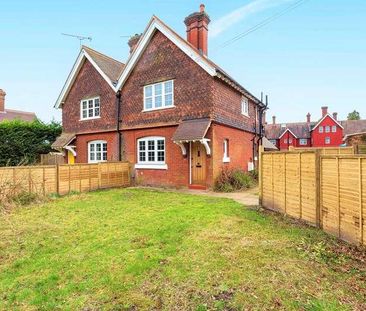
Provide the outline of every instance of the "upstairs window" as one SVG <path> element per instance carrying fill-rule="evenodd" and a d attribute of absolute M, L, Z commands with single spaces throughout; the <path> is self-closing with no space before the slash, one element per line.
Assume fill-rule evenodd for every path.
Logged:
<path fill-rule="evenodd" d="M 225 163 L 230 162 L 229 153 L 229 141 L 228 139 L 224 139 L 223 144 L 223 162 Z"/>
<path fill-rule="evenodd" d="M 94 163 L 103 162 L 107 161 L 107 142 L 105 141 L 92 141 L 88 143 L 88 162 L 90 163 Z"/>
<path fill-rule="evenodd" d="M 324 130 L 323 126 L 319 126 L 319 133 L 323 133 L 324 131 Z"/>
<path fill-rule="evenodd" d="M 81 101 L 80 115 L 80 119 L 83 120 L 93 119 L 100 118 L 100 100 L 99 96 L 94 98 L 86 99 Z"/>
<path fill-rule="evenodd" d="M 288 144 L 288 139 L 286 139 L 288 138 L 284 139 L 284 143 L 287 144 Z"/>
<path fill-rule="evenodd" d="M 330 126 L 326 126 L 325 128 L 325 132 L 328 133 L 330 133 Z"/>
<path fill-rule="evenodd" d="M 145 86 L 144 87 L 144 110 L 146 111 L 158 109 L 168 108 L 174 106 L 174 83 L 173 79 L 168 81 L 162 82 Z"/>
<path fill-rule="evenodd" d="M 289 144 L 292 144 L 292 138 L 289 138 Z"/>
<path fill-rule="evenodd" d="M 299 144 L 303 146 L 306 145 L 307 145 L 307 139 L 300 139 L 299 142 Z"/>
<path fill-rule="evenodd" d="M 337 126 L 332 126 L 332 132 L 335 133 L 337 132 Z"/>
<path fill-rule="evenodd" d="M 241 103 L 241 111 L 243 115 L 249 116 L 249 103 L 247 98 L 243 97 Z"/>
<path fill-rule="evenodd" d="M 331 141 L 330 137 L 326 137 L 325 140 L 325 144 L 328 145 L 332 142 Z"/>

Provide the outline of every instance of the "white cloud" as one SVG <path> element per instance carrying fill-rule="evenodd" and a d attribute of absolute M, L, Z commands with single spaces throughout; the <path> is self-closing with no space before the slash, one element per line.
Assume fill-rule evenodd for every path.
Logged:
<path fill-rule="evenodd" d="M 248 17 L 253 14 L 266 10 L 270 8 L 278 6 L 288 2 L 295 1 L 293 0 L 255 0 L 223 16 L 217 20 L 212 23 L 210 29 L 209 33 L 210 37 L 215 37 L 217 36 L 231 27 L 235 24 Z"/>

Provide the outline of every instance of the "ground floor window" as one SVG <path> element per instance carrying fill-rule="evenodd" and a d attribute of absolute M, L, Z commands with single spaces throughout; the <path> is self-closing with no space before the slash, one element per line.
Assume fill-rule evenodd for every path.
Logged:
<path fill-rule="evenodd" d="M 223 162 L 230 162 L 229 153 L 229 141 L 228 139 L 224 139 L 223 144 Z"/>
<path fill-rule="evenodd" d="M 146 137 L 138 139 L 137 144 L 137 167 L 146 168 L 154 168 L 157 166 L 165 166 L 166 155 L 165 142 L 165 137 Z"/>
<path fill-rule="evenodd" d="M 92 141 L 88 143 L 88 162 L 91 163 L 96 163 L 100 162 L 107 161 L 107 142 L 105 141 L 100 140 L 96 141 Z"/>
<path fill-rule="evenodd" d="M 331 141 L 330 137 L 326 137 L 325 140 L 325 144 L 329 144 L 328 145 L 332 142 Z"/>
<path fill-rule="evenodd" d="M 301 144 L 299 145 L 307 145 L 307 139 L 300 139 L 299 143 Z"/>

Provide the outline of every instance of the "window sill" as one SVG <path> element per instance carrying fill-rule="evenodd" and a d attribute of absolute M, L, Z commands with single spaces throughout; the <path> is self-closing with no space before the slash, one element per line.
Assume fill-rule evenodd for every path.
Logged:
<path fill-rule="evenodd" d="M 167 170 L 168 168 L 167 164 L 135 164 L 135 169 L 146 169 L 163 170 Z"/>
<path fill-rule="evenodd" d="M 160 110 L 171 109 L 177 107 L 173 105 L 172 106 L 164 107 L 166 106 L 162 107 L 149 109 L 143 109 L 142 112 L 150 112 Z"/>
<path fill-rule="evenodd" d="M 223 159 L 223 163 L 229 163 L 230 162 L 230 158 L 228 157 L 224 157 Z"/>
<path fill-rule="evenodd" d="M 249 118 L 250 118 L 249 114 L 244 113 L 240 113 L 242 114 L 242 116 Z"/>
<path fill-rule="evenodd" d="M 83 121 L 94 120 L 102 118 L 99 116 L 98 117 L 94 117 L 88 118 L 79 119 L 79 121 Z"/>

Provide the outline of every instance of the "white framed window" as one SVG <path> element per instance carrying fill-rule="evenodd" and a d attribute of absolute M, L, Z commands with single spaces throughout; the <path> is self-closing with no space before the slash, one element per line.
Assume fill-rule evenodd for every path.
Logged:
<path fill-rule="evenodd" d="M 134 168 L 157 169 L 167 169 L 166 161 L 166 157 L 165 138 L 163 137 L 145 137 L 137 140 L 137 163 Z"/>
<path fill-rule="evenodd" d="M 288 144 L 288 139 L 286 137 L 284 140 L 285 145 L 286 144 Z"/>
<path fill-rule="evenodd" d="M 96 98 L 92 98 L 81 100 L 80 105 L 80 119 L 83 120 L 93 119 L 100 118 L 100 98 L 98 97 L 94 97 Z"/>
<path fill-rule="evenodd" d="M 325 132 L 328 133 L 330 133 L 330 126 L 326 126 L 325 128 Z"/>
<path fill-rule="evenodd" d="M 293 141 L 292 138 L 289 138 L 289 144 L 292 144 Z"/>
<path fill-rule="evenodd" d="M 88 163 L 94 163 L 103 162 L 107 161 L 107 142 L 103 140 L 97 140 L 95 141 L 90 141 L 88 144 Z"/>
<path fill-rule="evenodd" d="M 174 107 L 174 83 L 173 79 L 168 81 L 162 82 L 144 86 L 144 111 L 148 111 L 153 110 Z"/>
<path fill-rule="evenodd" d="M 303 146 L 306 145 L 307 145 L 307 139 L 300 139 L 299 142 L 299 144 Z"/>
<path fill-rule="evenodd" d="M 324 130 L 323 126 L 319 126 L 319 133 L 323 133 L 324 131 Z"/>
<path fill-rule="evenodd" d="M 325 144 L 329 145 L 331 142 L 331 141 L 330 137 L 326 137 L 325 140 Z"/>
<path fill-rule="evenodd" d="M 242 96 L 241 107 L 241 111 L 243 115 L 248 116 L 249 116 L 249 102 L 247 98 L 243 97 Z"/>
<path fill-rule="evenodd" d="M 332 132 L 335 133 L 337 132 L 337 126 L 333 125 L 335 126 L 332 126 Z"/>
<path fill-rule="evenodd" d="M 271 139 L 270 142 L 275 145 L 277 144 L 277 140 L 275 139 Z"/>
<path fill-rule="evenodd" d="M 223 144 L 223 162 L 226 163 L 230 162 L 229 151 L 229 141 L 228 139 L 224 139 Z"/>

